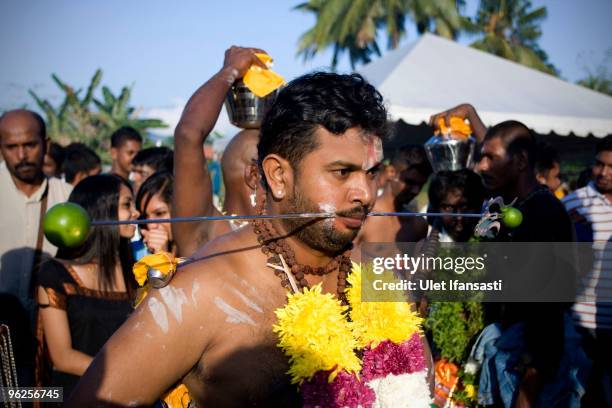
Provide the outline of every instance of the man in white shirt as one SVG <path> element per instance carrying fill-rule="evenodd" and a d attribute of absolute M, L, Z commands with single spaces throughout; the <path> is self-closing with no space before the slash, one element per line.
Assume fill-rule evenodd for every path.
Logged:
<path fill-rule="evenodd" d="M 0 294 L 16 297 L 31 318 L 34 314 L 35 306 L 32 289 L 34 282 L 32 274 L 36 264 L 46 257 L 55 255 L 57 249 L 43 237 L 41 222 L 47 209 L 58 203 L 66 201 L 72 188 L 57 178 L 47 178 L 42 170 L 45 153 L 48 146 L 45 124 L 39 114 L 25 110 L 15 110 L 4 113 L 0 118 L 0 150 L 5 161 L 0 166 L 0 191 L 2 195 L 0 202 Z"/>
<path fill-rule="evenodd" d="M 610 350 L 612 338 L 612 270 L 610 260 L 612 256 L 612 136 L 608 136 L 597 143 L 595 161 L 593 168 L 593 180 L 586 186 L 577 190 L 563 199 L 563 203 L 574 221 L 578 241 L 594 243 L 594 260 L 592 270 L 580 279 L 578 286 L 581 295 L 579 300 L 574 305 L 574 322 L 583 329 L 585 349 L 590 352 L 594 365 L 591 383 L 586 395 L 589 399 L 582 404 L 593 406 L 612 404 L 612 354 Z"/>

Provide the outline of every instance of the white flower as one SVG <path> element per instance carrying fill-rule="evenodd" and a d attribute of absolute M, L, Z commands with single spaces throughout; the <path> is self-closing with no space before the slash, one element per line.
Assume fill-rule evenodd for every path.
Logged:
<path fill-rule="evenodd" d="M 480 364 L 474 359 L 470 357 L 464 368 L 465 373 L 468 374 L 475 375 L 480 367 Z"/>
<path fill-rule="evenodd" d="M 403 374 L 399 375 L 389 375 L 385 378 L 373 380 L 367 383 L 375 392 L 377 398 L 372 408 L 429 408 L 432 401 L 427 380 L 427 371 L 423 370 L 416 373 Z"/>

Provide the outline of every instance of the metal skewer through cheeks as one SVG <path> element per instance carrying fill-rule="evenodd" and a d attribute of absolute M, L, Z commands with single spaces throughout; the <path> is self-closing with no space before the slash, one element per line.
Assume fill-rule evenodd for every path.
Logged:
<path fill-rule="evenodd" d="M 100 226 L 138 224 L 139 225 L 157 223 L 193 222 L 204 221 L 242 220 L 267 219 L 284 219 L 307 218 L 333 218 L 339 216 L 335 213 L 288 213 L 290 214 L 258 215 L 231 215 L 211 216 L 189 217 L 181 217 L 154 219 L 134 220 L 127 220 L 123 221 L 113 220 L 100 220 L 91 222 L 91 226 Z M 447 216 L 473 218 L 480 218 L 484 214 L 476 213 L 438 213 L 404 212 L 372 212 L 367 214 L 368 217 L 389 216 L 405 217 L 428 216 Z"/>
<path fill-rule="evenodd" d="M 135 220 L 90 220 L 89 216 L 83 208 L 74 203 L 67 202 L 58 204 L 49 209 L 43 222 L 44 233 L 48 240 L 57 247 L 64 247 L 68 248 L 81 246 L 87 237 L 91 226 L 136 225 L 167 223 L 237 220 L 276 219 L 292 219 L 301 218 L 320 219 L 342 217 L 335 213 L 300 213 L 278 214 L 248 215 L 230 215 L 187 217 Z M 476 218 L 480 219 L 479 226 L 482 231 L 490 231 L 489 224 L 500 221 L 504 221 L 506 210 L 511 206 L 504 206 L 500 197 L 489 201 L 482 213 L 453 213 L 431 212 L 372 212 L 366 215 L 370 217 L 383 217 L 387 216 L 404 217 L 455 217 Z M 491 212 L 489 208 L 493 203 L 501 207 L 501 214 L 496 211 Z M 484 225 L 480 225 L 485 220 L 490 223 Z M 515 212 L 520 212 L 512 207 Z M 507 225 L 512 228 L 517 226 Z M 519 225 L 522 219 L 520 215 Z"/>

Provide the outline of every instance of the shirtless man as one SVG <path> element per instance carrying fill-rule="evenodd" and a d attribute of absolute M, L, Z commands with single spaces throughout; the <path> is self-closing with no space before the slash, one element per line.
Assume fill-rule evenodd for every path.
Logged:
<path fill-rule="evenodd" d="M 264 255 L 257 231 L 250 225 L 222 236 L 210 242 L 195 254 L 189 265 L 182 267 L 168 286 L 151 292 L 142 304 L 106 344 L 83 377 L 67 406 L 131 406 L 150 405 L 178 381 L 184 382 L 198 406 L 296 406 L 300 400 L 287 375 L 288 362 L 276 344 L 277 338 L 272 331 L 276 309 L 285 305 L 288 290 L 267 264 L 269 255 Z M 336 212 L 337 218 L 312 220 L 278 219 L 266 221 L 276 236 L 283 236 L 297 266 L 324 267 L 350 247 L 375 199 L 376 193 L 376 173 L 382 160 L 380 145 L 387 132 L 387 114 L 380 94 L 359 76 L 318 73 L 297 78 L 281 91 L 263 122 L 258 147 L 258 162 L 266 194 L 265 211 L 270 214 L 314 212 Z M 193 95 L 204 100 L 219 99 L 256 59 L 253 49 L 233 47 L 226 52 L 224 67 Z M 308 286 L 322 283 L 323 292 L 336 293 L 340 284 L 338 267 L 333 267 L 322 275 L 305 275 Z"/>

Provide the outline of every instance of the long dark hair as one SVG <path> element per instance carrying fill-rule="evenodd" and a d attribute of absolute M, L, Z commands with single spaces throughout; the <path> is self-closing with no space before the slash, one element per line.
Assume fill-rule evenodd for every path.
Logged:
<path fill-rule="evenodd" d="M 159 193 L 162 200 L 169 205 L 171 204 L 173 189 L 173 185 L 174 177 L 170 172 L 164 171 L 155 173 L 146 179 L 139 189 L 136 199 L 136 206 L 141 215 L 141 218 L 146 218 L 145 211 L 152 197 Z"/>
<path fill-rule="evenodd" d="M 173 174 L 167 171 L 161 171 L 154 174 L 147 178 L 143 184 L 139 188 L 136 199 L 136 206 L 141 215 L 140 219 L 146 219 L 146 209 L 153 196 L 159 194 L 160 197 L 170 208 L 172 200 L 174 178 Z M 172 251 L 176 250 L 174 241 L 168 242 L 168 250 Z M 141 227 L 142 228 L 146 228 L 146 224 Z"/>
<path fill-rule="evenodd" d="M 134 261 L 129 239 L 120 237 L 119 226 L 93 226 L 85 242 L 77 248 L 59 248 L 56 258 L 74 260 L 79 263 L 95 262 L 99 265 L 100 271 L 98 278 L 99 285 L 102 290 L 108 290 L 114 286 L 115 282 L 114 271 L 118 261 L 120 262 L 127 291 L 131 295 L 136 286 L 131 269 Z M 85 178 L 76 185 L 69 197 L 68 201 L 78 204 L 86 210 L 92 220 L 118 220 L 119 195 L 122 184 L 132 190 L 130 185 L 120 177 L 112 175 L 98 175 Z"/>

